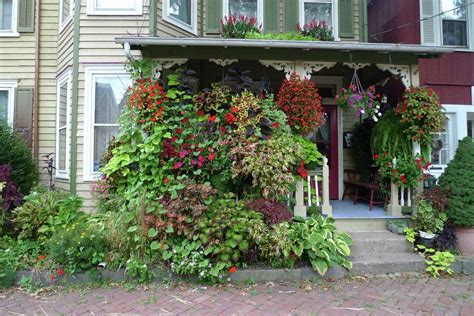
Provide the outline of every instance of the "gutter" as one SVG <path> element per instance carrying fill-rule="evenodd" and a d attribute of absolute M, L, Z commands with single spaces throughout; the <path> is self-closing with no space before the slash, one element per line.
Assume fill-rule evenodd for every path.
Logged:
<path fill-rule="evenodd" d="M 434 46 L 427 46 L 408 44 L 392 44 L 345 42 L 302 41 L 281 40 L 239 39 L 205 38 L 191 38 L 137 37 L 120 37 L 116 39 L 116 43 L 121 44 L 129 43 L 132 46 L 175 46 L 186 47 L 190 46 L 197 47 L 222 47 L 226 48 L 241 47 L 269 49 L 274 48 L 310 50 L 335 50 L 344 52 L 359 51 L 370 51 L 388 53 L 396 52 L 401 53 L 412 53 L 422 55 L 440 55 L 454 52 L 454 49 L 450 48 Z"/>
<path fill-rule="evenodd" d="M 33 159 L 40 160 L 39 153 L 39 92 L 40 86 L 39 82 L 40 78 L 40 20 L 40 11 L 41 1 L 36 1 L 35 12 L 35 56 L 34 79 L 34 95 L 33 126 L 32 137 L 33 135 Z"/>
<path fill-rule="evenodd" d="M 77 140 L 78 118 L 78 91 L 79 69 L 79 52 L 80 30 L 80 17 L 81 1 L 76 0 L 75 3 L 73 21 L 73 54 L 72 77 L 72 96 L 71 105 L 72 109 L 71 114 L 71 132 L 70 165 L 70 193 L 74 195 L 77 193 Z"/>

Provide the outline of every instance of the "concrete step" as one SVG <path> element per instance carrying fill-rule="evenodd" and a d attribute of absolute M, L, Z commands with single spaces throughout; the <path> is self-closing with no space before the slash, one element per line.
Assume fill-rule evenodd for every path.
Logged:
<path fill-rule="evenodd" d="M 424 258 L 415 253 L 395 252 L 393 253 L 369 254 L 361 256 L 356 256 L 351 258 L 353 265 L 352 274 L 357 275 L 373 274 L 375 275 L 404 272 L 425 272 L 426 267 Z"/>
<path fill-rule="evenodd" d="M 356 256 L 368 254 L 375 254 L 399 252 L 401 253 L 405 252 L 408 253 L 412 252 L 412 247 L 406 240 L 404 236 L 394 234 L 388 231 L 376 231 L 372 232 L 355 232 L 351 233 L 354 243 L 352 247 L 352 252 L 353 256 Z"/>
<path fill-rule="evenodd" d="M 388 219 L 378 218 L 335 218 L 335 224 L 338 230 L 351 233 L 354 232 L 364 232 L 379 231 L 386 230 L 387 224 Z"/>

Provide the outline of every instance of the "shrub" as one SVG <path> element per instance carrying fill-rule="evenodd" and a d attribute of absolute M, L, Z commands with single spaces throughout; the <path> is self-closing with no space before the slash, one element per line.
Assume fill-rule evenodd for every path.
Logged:
<path fill-rule="evenodd" d="M 288 207 L 283 203 L 267 199 L 260 198 L 249 202 L 246 205 L 248 208 L 263 214 L 265 219 L 266 224 L 271 226 L 272 225 L 291 220 L 292 216 L 288 210 Z"/>
<path fill-rule="evenodd" d="M 276 102 L 280 109 L 287 115 L 288 123 L 296 133 L 304 136 L 313 131 L 322 124 L 324 112 L 322 105 L 322 100 L 314 83 L 306 78 L 302 80 L 296 73 L 293 73 L 290 78 L 284 81 L 281 86 L 277 97 Z"/>
<path fill-rule="evenodd" d="M 298 31 L 304 36 L 308 36 L 317 39 L 315 40 L 328 41 L 333 41 L 334 39 L 331 28 L 324 19 L 323 21 L 314 20 L 301 27 L 298 23 L 297 27 Z"/>
<path fill-rule="evenodd" d="M 456 250 L 457 244 L 457 238 L 455 234 L 455 230 L 453 226 L 450 223 L 446 224 L 443 230 L 435 237 L 434 244 L 436 250 L 443 251 L 452 251 Z"/>
<path fill-rule="evenodd" d="M 428 201 L 432 205 L 434 209 L 438 211 L 443 212 L 445 211 L 448 205 L 448 192 L 437 185 L 436 187 L 431 190 L 426 190 L 421 194 L 421 198 L 424 200 Z"/>
<path fill-rule="evenodd" d="M 460 142 L 457 150 L 454 159 L 449 162 L 447 167 L 439 179 L 439 186 L 449 192 L 447 209 L 446 209 L 449 219 L 456 225 L 464 227 L 474 227 L 474 183 L 471 176 L 474 175 L 474 143 L 470 137 L 466 137 Z"/>
<path fill-rule="evenodd" d="M 334 219 L 330 218 L 326 218 L 320 215 L 314 215 L 306 219 L 300 217 L 296 217 L 293 224 L 288 232 L 288 236 L 292 243 L 292 251 L 299 257 L 305 256 L 310 262 L 314 270 L 323 275 L 327 272 L 328 268 L 338 265 L 343 267 L 349 270 L 352 269 L 352 263 L 348 259 L 350 252 L 350 248 L 352 241 L 351 237 L 345 233 L 338 233 L 334 224 Z"/>
<path fill-rule="evenodd" d="M 258 24 L 256 17 L 251 17 L 231 15 L 230 17 L 225 17 L 221 20 L 222 28 L 222 36 L 225 38 L 246 38 L 246 33 L 260 33 L 261 28 Z"/>
<path fill-rule="evenodd" d="M 49 258 L 58 264 L 65 267 L 71 272 L 86 271 L 94 268 L 105 259 L 105 249 L 103 236 L 99 233 L 94 225 L 90 225 L 85 222 L 78 222 L 53 234 L 51 238 L 47 241 L 46 246 Z"/>
<path fill-rule="evenodd" d="M 29 194 L 31 189 L 36 183 L 38 176 L 37 166 L 33 159 L 32 154 L 22 138 L 13 131 L 11 129 L 6 123 L 0 120 L 0 165 L 5 165 L 10 164 L 12 167 L 12 181 L 16 183 L 23 194 Z"/>

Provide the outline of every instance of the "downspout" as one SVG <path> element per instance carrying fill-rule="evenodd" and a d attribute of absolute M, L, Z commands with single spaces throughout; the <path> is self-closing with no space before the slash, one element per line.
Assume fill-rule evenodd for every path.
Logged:
<path fill-rule="evenodd" d="M 149 21 L 150 19 L 149 26 L 149 33 L 151 37 L 156 37 L 157 35 L 157 4 L 158 0 L 150 0 L 149 15 Z"/>
<path fill-rule="evenodd" d="M 80 0 L 76 0 L 75 3 L 73 19 L 73 53 L 72 76 L 72 80 L 71 121 L 71 133 L 70 166 L 70 194 L 77 194 L 77 141 L 78 119 L 78 91 L 79 69 L 79 53 L 80 31 L 80 16 L 81 2 Z"/>
<path fill-rule="evenodd" d="M 39 82 L 40 78 L 39 74 L 40 64 L 40 7 L 41 1 L 36 1 L 35 12 L 35 56 L 34 79 L 34 99 L 33 122 L 33 129 L 32 133 L 33 139 L 33 158 L 39 160 L 39 129 L 39 86 L 40 88 Z"/>

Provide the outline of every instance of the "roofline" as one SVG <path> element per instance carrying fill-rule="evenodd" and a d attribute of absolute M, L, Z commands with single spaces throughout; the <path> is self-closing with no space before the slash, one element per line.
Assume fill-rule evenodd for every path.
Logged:
<path fill-rule="evenodd" d="M 198 47 L 223 47 L 227 48 L 238 47 L 245 48 L 243 47 L 270 49 L 274 48 L 285 49 L 318 50 L 333 50 L 342 52 L 361 51 L 368 51 L 386 53 L 396 52 L 401 53 L 410 53 L 421 56 L 432 57 L 438 57 L 444 54 L 454 52 L 453 48 L 407 44 L 375 43 L 336 42 L 330 41 L 304 41 L 282 40 L 243 39 L 204 38 L 155 37 L 127 36 L 129 37 L 120 37 L 116 38 L 116 43 L 124 45 L 126 42 L 133 47 L 146 46 L 176 46 L 185 47 L 189 46 Z"/>

